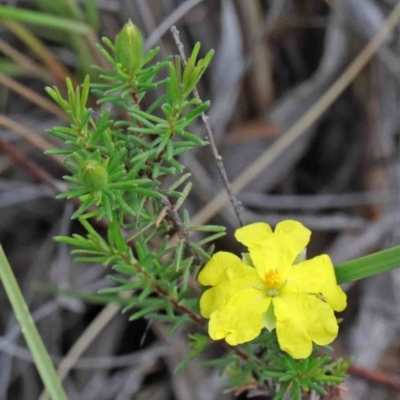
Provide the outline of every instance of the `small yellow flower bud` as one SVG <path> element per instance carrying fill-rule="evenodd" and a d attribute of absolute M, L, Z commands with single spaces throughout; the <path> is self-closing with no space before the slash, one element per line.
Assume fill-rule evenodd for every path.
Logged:
<path fill-rule="evenodd" d="M 93 160 L 89 160 L 84 163 L 81 168 L 79 175 L 81 181 L 84 186 L 91 190 L 95 191 L 103 189 L 107 185 L 108 179 L 108 174 L 107 170 L 100 162 Z"/>
<path fill-rule="evenodd" d="M 125 24 L 123 28 L 120 32 L 116 37 L 115 44 L 115 48 L 116 58 L 117 62 L 121 64 L 124 69 L 128 69 L 132 71 L 136 71 L 140 66 L 142 61 L 143 51 L 143 38 L 141 33 L 139 29 L 130 21 Z"/>

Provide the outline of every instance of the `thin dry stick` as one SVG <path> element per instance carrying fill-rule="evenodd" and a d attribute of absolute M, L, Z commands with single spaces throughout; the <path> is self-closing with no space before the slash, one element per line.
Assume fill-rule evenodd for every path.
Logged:
<path fill-rule="evenodd" d="M 163 196 L 160 201 L 162 205 L 166 208 L 166 212 L 170 220 L 173 224 L 177 232 L 177 236 L 182 240 L 188 252 L 192 255 L 195 262 L 200 266 L 204 264 L 203 260 L 196 251 L 194 251 L 190 244 L 191 243 L 189 237 L 189 231 L 185 227 L 183 222 L 179 214 L 169 200 L 167 196 Z"/>
<path fill-rule="evenodd" d="M 312 124 L 318 120 L 321 116 L 343 92 L 371 59 L 385 41 L 387 37 L 394 28 L 400 19 L 400 2 L 398 2 L 385 22 L 371 40 L 336 81 L 314 105 L 284 134 L 278 139 L 246 169 L 233 181 L 231 187 L 234 194 L 242 189 L 261 173 L 265 168 L 273 162 L 309 128 Z M 225 191 L 220 191 L 203 209 L 192 218 L 192 224 L 203 224 L 213 217 L 227 202 Z"/>
<path fill-rule="evenodd" d="M 11 78 L 5 75 L 0 73 L 0 85 L 2 84 L 15 92 L 19 94 L 23 97 L 39 106 L 41 108 L 51 113 L 56 116 L 62 120 L 67 121 L 66 114 L 57 106 L 52 102 L 46 98 L 42 96 Z"/>
<path fill-rule="evenodd" d="M 54 189 L 57 193 L 60 192 L 60 193 L 64 191 L 64 185 L 59 184 L 49 173 L 35 163 L 29 160 L 25 155 L 21 153 L 12 146 L 6 141 L 0 138 L 0 151 L 6 154 L 15 164 L 19 165 L 25 169 L 28 173 L 36 179 L 39 179 Z"/>
<path fill-rule="evenodd" d="M 20 65 L 26 73 L 32 74 L 40 78 L 45 82 L 49 84 L 55 84 L 55 81 L 50 73 L 42 66 L 35 62 L 25 55 L 11 46 L 6 42 L 0 39 L 0 52 L 9 57 Z"/>
<path fill-rule="evenodd" d="M 31 144 L 38 149 L 44 152 L 55 147 L 49 142 L 41 137 L 37 134 L 36 134 L 25 126 L 12 120 L 4 115 L 0 114 L 0 125 L 9 129 L 13 131 L 22 137 Z M 62 161 L 62 157 L 56 155 L 50 157 L 61 165 L 63 165 Z"/>
<path fill-rule="evenodd" d="M 222 161 L 222 158 L 218 152 L 210 125 L 208 116 L 203 112 L 201 116 L 203 123 L 206 129 L 207 137 L 220 175 L 224 185 L 230 201 L 231 202 L 240 224 L 242 226 L 244 225 L 244 221 L 243 217 L 241 213 L 241 208 L 240 204 L 235 197 L 228 179 L 227 174 Z M 185 66 L 187 61 L 184 51 L 184 47 L 179 37 L 179 32 L 174 25 L 171 29 L 171 31 L 179 51 L 182 60 Z M 195 97 L 200 100 L 200 97 L 196 87 L 193 91 Z"/>
<path fill-rule="evenodd" d="M 48 70 L 60 84 L 63 84 L 68 76 L 71 76 L 72 83 L 76 84 L 75 78 L 73 78 L 71 72 L 60 62 L 57 59 L 53 54 L 44 44 L 40 39 L 39 39 L 29 30 L 22 24 L 15 21 L 7 20 L 9 21 L 3 21 L 3 23 L 8 29 L 28 46 L 41 60 L 48 68 Z"/>
<path fill-rule="evenodd" d="M 199 4 L 205 0 L 190 0 L 184 2 L 177 7 L 174 11 L 170 13 L 152 33 L 146 41 L 145 46 L 148 49 L 156 45 L 157 43 L 169 29 L 188 13 L 191 10 Z"/>
<path fill-rule="evenodd" d="M 57 370 L 57 374 L 62 382 L 79 359 L 99 334 L 118 313 L 121 308 L 118 304 L 111 303 L 106 306 L 96 317 L 86 329 L 74 344 L 60 364 Z M 43 390 L 38 400 L 49 400 L 47 392 Z"/>

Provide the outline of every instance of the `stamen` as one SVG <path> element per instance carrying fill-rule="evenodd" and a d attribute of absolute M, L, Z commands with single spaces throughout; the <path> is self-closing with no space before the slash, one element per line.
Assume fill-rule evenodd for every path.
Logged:
<path fill-rule="evenodd" d="M 270 289 L 275 289 L 279 288 L 282 284 L 282 281 L 281 276 L 277 268 L 274 268 L 266 272 L 264 280 L 266 287 Z"/>

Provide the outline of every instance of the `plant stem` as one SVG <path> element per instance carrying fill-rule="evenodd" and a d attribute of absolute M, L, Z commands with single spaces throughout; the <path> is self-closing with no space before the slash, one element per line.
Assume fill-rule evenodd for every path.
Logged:
<path fill-rule="evenodd" d="M 39 334 L 14 275 L 10 265 L 0 244 L 0 279 L 4 286 L 5 290 L 21 328 L 21 330 L 27 343 L 40 376 L 48 392 L 53 400 L 67 400 L 67 397 L 57 375 L 49 355 Z"/>

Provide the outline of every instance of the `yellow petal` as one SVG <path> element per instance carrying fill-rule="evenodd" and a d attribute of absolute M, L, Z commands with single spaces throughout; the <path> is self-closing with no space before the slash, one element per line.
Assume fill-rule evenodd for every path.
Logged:
<path fill-rule="evenodd" d="M 267 310 L 271 302 L 271 298 L 264 295 L 261 291 L 254 289 L 248 289 L 237 294 L 225 305 L 221 307 L 216 311 L 211 314 L 209 325 L 209 333 L 211 338 L 215 340 L 225 339 L 231 345 L 236 345 L 250 341 L 256 338 L 260 333 L 263 327 L 263 315 Z"/>
<path fill-rule="evenodd" d="M 268 224 L 262 223 L 257 223 L 251 224 L 239 229 L 235 232 L 235 236 L 238 241 L 244 244 L 249 248 L 250 256 L 257 270 L 261 279 L 264 279 L 266 273 L 272 269 L 279 269 L 282 276 L 282 281 L 285 281 L 290 267 L 298 256 L 308 243 L 310 238 L 311 232 L 299 222 L 290 220 L 281 222 L 277 225 L 274 234 Z"/>
<path fill-rule="evenodd" d="M 312 341 L 307 332 L 306 324 L 300 303 L 300 298 L 296 298 L 294 295 L 290 296 L 286 296 L 282 294 L 273 298 L 273 303 L 276 320 L 276 332 L 280 348 L 284 351 L 288 353 L 294 358 L 306 358 L 312 353 Z"/>
<path fill-rule="evenodd" d="M 272 234 L 272 230 L 270 226 L 265 223 L 259 222 L 257 223 L 250 224 L 236 230 L 235 233 L 235 237 L 239 242 L 243 244 L 250 249 L 255 246 L 259 246 L 261 241 L 262 242 L 269 238 Z"/>
<path fill-rule="evenodd" d="M 322 294 L 330 307 L 336 311 L 342 311 L 346 306 L 346 295 L 337 283 L 333 265 L 329 256 L 327 255 L 321 255 L 309 260 L 304 261 L 294 266 L 290 269 L 286 286 L 288 290 L 300 291 L 308 293 Z"/>
<path fill-rule="evenodd" d="M 337 320 L 331 307 L 323 301 L 312 295 L 305 295 L 303 304 L 305 320 L 307 321 L 307 331 L 312 341 L 319 345 L 323 346 L 332 343 L 338 334 L 338 327 Z"/>
<path fill-rule="evenodd" d="M 290 254 L 291 260 L 292 264 L 296 258 L 305 248 L 309 242 L 311 234 L 311 231 L 304 226 L 300 222 L 292 220 L 286 220 L 278 223 L 275 229 L 275 234 L 280 243 L 284 244 L 288 250 L 287 250 Z"/>
<path fill-rule="evenodd" d="M 254 287 L 263 286 L 254 268 L 248 267 L 250 274 L 239 278 L 223 281 L 211 288 L 205 291 L 201 297 L 200 302 L 200 307 L 201 315 L 206 318 L 210 318 L 211 313 L 212 313 L 225 304 L 238 293 Z"/>
<path fill-rule="evenodd" d="M 240 258 L 233 254 L 228 252 L 216 252 L 198 275 L 198 281 L 205 286 L 215 286 L 220 282 L 245 276 L 254 273 L 254 268 L 245 265 L 240 259 Z"/>
<path fill-rule="evenodd" d="M 312 341 L 320 345 L 325 345 L 330 343 L 336 338 L 338 331 L 337 323 L 333 311 L 328 304 L 320 300 L 315 296 L 302 293 L 287 292 L 283 290 L 281 295 L 273 298 L 273 303 L 276 319 L 276 328 L 278 340 L 281 349 L 287 352 L 294 358 L 307 358 L 312 353 Z"/>

